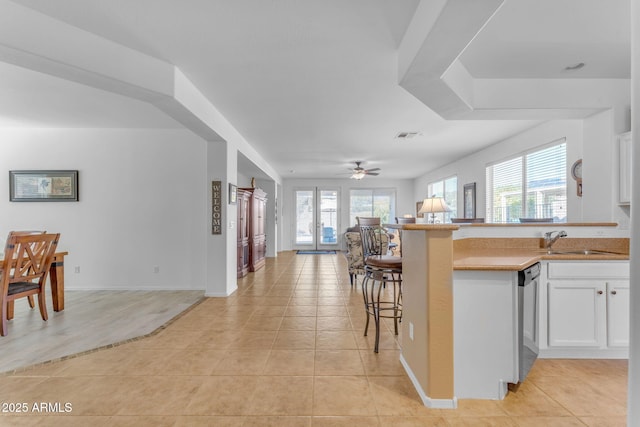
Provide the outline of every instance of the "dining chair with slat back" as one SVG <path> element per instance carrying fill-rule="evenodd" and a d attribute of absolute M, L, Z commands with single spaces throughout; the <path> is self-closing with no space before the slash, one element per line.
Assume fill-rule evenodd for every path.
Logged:
<path fill-rule="evenodd" d="M 44 288 L 47 276 L 59 239 L 60 234 L 10 232 L 5 246 L 4 257 L 0 269 L 0 313 L 1 317 L 0 330 L 0 336 L 5 336 L 8 332 L 8 320 L 13 317 L 13 302 L 17 299 L 37 295 L 41 317 L 45 322 L 48 318 Z"/>
<path fill-rule="evenodd" d="M 14 231 L 10 232 L 16 235 L 20 235 L 39 234 L 45 234 L 46 232 L 47 231 L 31 230 L 24 230 L 20 231 Z M 29 306 L 33 309 L 35 306 L 33 295 L 29 295 L 27 298 Z M 10 308 L 14 307 L 12 306 L 13 302 L 9 303 Z M 14 311 L 10 310 L 11 314 Z M 13 317 L 9 317 L 9 321 L 11 318 Z"/>

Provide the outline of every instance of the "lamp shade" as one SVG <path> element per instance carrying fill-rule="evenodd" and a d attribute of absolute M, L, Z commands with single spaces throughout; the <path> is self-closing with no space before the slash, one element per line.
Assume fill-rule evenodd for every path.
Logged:
<path fill-rule="evenodd" d="M 452 211 L 448 206 L 445 201 L 442 197 L 433 197 L 429 198 L 423 199 L 423 203 L 419 213 L 439 213 Z"/>

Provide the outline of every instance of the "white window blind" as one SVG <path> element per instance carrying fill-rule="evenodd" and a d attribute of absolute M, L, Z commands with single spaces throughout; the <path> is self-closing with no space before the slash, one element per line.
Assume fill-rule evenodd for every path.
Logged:
<path fill-rule="evenodd" d="M 520 218 L 535 219 L 550 219 L 556 222 L 566 222 L 566 144 L 563 138 L 562 143 L 552 145 L 487 167 L 486 172 L 487 191 L 486 196 L 486 216 L 490 222 L 504 223 L 519 222 Z"/>

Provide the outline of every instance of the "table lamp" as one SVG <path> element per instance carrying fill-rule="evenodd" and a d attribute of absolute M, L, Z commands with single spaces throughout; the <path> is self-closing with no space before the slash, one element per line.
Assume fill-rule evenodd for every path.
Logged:
<path fill-rule="evenodd" d="M 448 212 L 452 210 L 448 206 L 445 201 L 443 197 L 438 197 L 434 196 L 424 199 L 422 206 L 418 213 L 426 213 L 431 214 L 431 217 L 429 223 L 435 223 L 435 214 L 438 213 Z"/>

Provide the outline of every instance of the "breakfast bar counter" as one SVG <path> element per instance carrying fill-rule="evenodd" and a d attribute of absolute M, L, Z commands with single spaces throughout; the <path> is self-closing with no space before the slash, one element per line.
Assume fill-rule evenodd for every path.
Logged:
<path fill-rule="evenodd" d="M 467 350 L 472 354 L 483 348 L 497 348 L 493 342 L 478 341 L 479 337 L 496 335 L 508 348 L 500 348 L 505 360 L 515 354 L 510 341 L 502 338 L 514 335 L 513 318 L 517 313 L 517 273 L 541 261 L 572 261 L 629 260 L 629 238 L 563 238 L 555 241 L 551 250 L 546 247 L 543 239 L 530 237 L 520 238 L 490 238 L 480 237 L 453 239 L 454 232 L 460 228 L 457 224 L 402 224 L 403 298 L 402 344 L 401 362 L 425 405 L 436 408 L 456 408 L 458 397 L 473 398 L 487 398 L 470 387 L 462 386 L 460 380 L 461 376 L 476 377 L 482 369 L 463 375 L 458 358 L 464 342 L 471 345 Z M 476 313 L 468 307 L 484 307 L 495 315 L 487 317 L 484 310 L 481 316 L 472 315 L 469 325 L 482 327 L 487 319 L 499 318 L 499 322 L 493 322 L 489 332 L 477 331 L 470 327 L 460 335 L 460 319 L 454 317 L 455 312 Z M 499 390 L 496 398 L 503 398 L 507 388 Z M 487 360 L 497 360 L 499 367 L 506 365 L 499 357 Z M 512 380 L 504 377 L 505 382 L 519 382 L 515 373 Z M 483 323 L 472 319 L 483 318 Z"/>
<path fill-rule="evenodd" d="M 569 260 L 578 261 L 601 260 L 629 260 L 629 240 L 622 238 L 565 238 L 557 242 L 551 251 L 545 249 L 541 238 L 517 238 L 513 239 L 497 238 L 470 238 L 470 239 L 453 240 L 453 270 L 497 270 L 520 271 L 542 260 Z"/>

